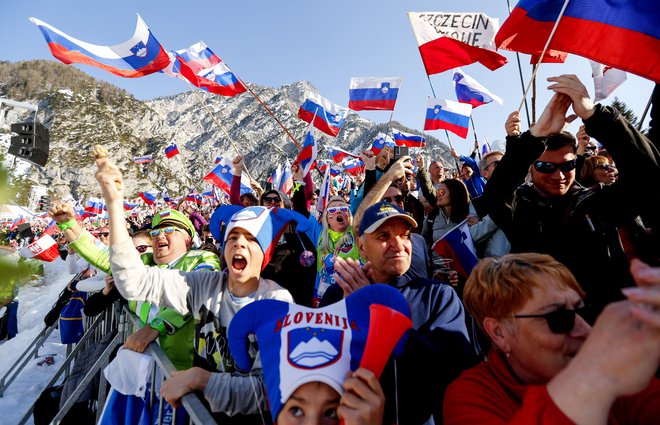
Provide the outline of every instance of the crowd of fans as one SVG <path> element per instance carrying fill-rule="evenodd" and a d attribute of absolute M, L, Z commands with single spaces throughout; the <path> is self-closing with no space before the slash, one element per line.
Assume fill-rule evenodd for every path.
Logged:
<path fill-rule="evenodd" d="M 421 156 L 394 158 L 390 150 L 360 153 L 366 169 L 353 188 L 332 187 L 320 200 L 310 172 L 304 175 L 299 163 L 292 166 L 295 184 L 289 195 L 253 185 L 254 193 L 239 194 L 243 157 L 235 157 L 230 199 L 201 208 L 189 202 L 157 209 L 146 217 L 125 216 L 123 176 L 103 147 L 95 147 L 97 177 L 109 218 L 90 226 L 77 222 L 73 205 L 56 201 L 49 212 L 62 233 L 58 240 L 71 273 L 85 272 L 88 282 L 77 286 L 91 293 L 84 314 L 94 316 L 118 300 L 124 300 L 146 326 L 128 337 L 124 347 L 141 353 L 155 340 L 179 370 L 161 386 L 161 394 L 175 408 L 185 393 L 199 390 L 220 423 L 340 423 L 353 424 L 656 423 L 660 415 L 660 381 L 655 377 L 660 361 L 660 245 L 658 236 L 660 163 L 659 140 L 643 135 L 610 106 L 594 105 L 582 83 L 574 75 L 549 78 L 554 95 L 535 125 L 525 132 L 516 111 L 506 121 L 506 152 L 492 151 L 478 157 L 452 154 L 463 166 L 451 173 L 448 164 Z M 278 332 L 297 316 L 279 316 L 266 299 L 299 305 L 301 318 L 323 311 L 326 319 L 343 304 L 350 315 L 361 289 L 376 284 L 389 285 L 408 303 L 411 327 L 379 375 L 348 360 L 338 381 L 323 374 L 328 362 L 297 364 L 292 352 L 253 337 L 238 344 L 232 340 L 232 321 L 250 322 L 256 314 L 277 317 Z M 456 262 L 433 251 L 432 244 L 465 221 L 480 260 L 469 276 L 459 275 Z M 584 122 L 576 136 L 564 131 L 569 107 Z M 253 365 L 245 371 L 234 349 L 247 349 Z M 290 355 L 275 366 L 265 357 Z M 345 355 L 341 344 L 331 364 Z M 254 303 L 249 314 L 241 309 Z"/>

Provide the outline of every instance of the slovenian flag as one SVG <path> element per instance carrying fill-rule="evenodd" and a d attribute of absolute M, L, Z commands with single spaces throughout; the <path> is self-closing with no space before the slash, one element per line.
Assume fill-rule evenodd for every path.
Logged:
<path fill-rule="evenodd" d="M 502 99 L 491 92 L 470 76 L 469 76 L 459 68 L 454 70 L 453 79 L 457 100 L 462 103 L 470 103 L 474 108 L 494 101 L 502 105 L 503 103 Z"/>
<path fill-rule="evenodd" d="M 195 86 L 207 91 L 224 96 L 232 97 L 244 92 L 248 89 L 221 59 L 211 51 L 202 40 L 186 49 L 175 51 L 175 60 L 172 66 L 174 72 L 178 72 L 191 82 Z"/>
<path fill-rule="evenodd" d="M 318 152 L 318 148 L 316 142 L 316 138 L 314 132 L 314 126 L 310 123 L 302 148 L 296 160 L 302 168 L 303 176 L 307 175 L 311 169 L 316 160 Z"/>
<path fill-rule="evenodd" d="M 135 157 L 134 158 L 133 162 L 136 164 L 147 164 L 152 162 L 153 160 L 151 155 L 143 155 L 145 156 Z"/>
<path fill-rule="evenodd" d="M 403 132 L 393 127 L 392 131 L 395 142 L 397 146 L 405 146 L 409 147 L 418 148 L 425 147 L 426 145 L 424 136 L 413 134 Z"/>
<path fill-rule="evenodd" d="M 139 195 L 142 200 L 148 205 L 154 205 L 156 201 L 157 194 L 147 191 L 143 192 L 140 192 Z"/>
<path fill-rule="evenodd" d="M 308 93 L 307 98 L 300 108 L 297 116 L 309 124 L 313 121 L 314 126 L 321 131 L 332 136 L 337 136 L 344 121 L 348 113 L 348 108 L 343 108 L 316 94 Z"/>
<path fill-rule="evenodd" d="M 379 132 L 374 140 L 370 149 L 376 156 L 386 147 L 393 149 L 396 144 L 391 138 L 390 136 L 384 133 Z"/>
<path fill-rule="evenodd" d="M 173 157 L 179 154 L 180 153 L 176 144 L 173 144 L 165 148 L 165 154 L 168 159 Z"/>
<path fill-rule="evenodd" d="M 87 43 L 74 38 L 38 19 L 31 17 L 30 21 L 37 25 L 47 42 L 53 56 L 66 64 L 79 63 L 90 65 L 100 68 L 119 76 L 130 78 L 141 77 L 158 71 L 168 66 L 170 62 L 169 56 L 151 32 L 140 16 L 138 14 L 136 29 L 132 38 L 120 44 L 112 46 L 104 46 Z"/>
<path fill-rule="evenodd" d="M 193 189 L 186 197 L 186 201 L 193 202 L 197 204 L 201 204 L 203 199 L 201 195 L 196 191 L 198 190 Z"/>
<path fill-rule="evenodd" d="M 273 189 L 287 194 L 290 192 L 293 186 L 293 175 L 291 169 L 291 165 L 287 159 L 285 166 L 278 166 L 271 176 L 271 181 Z"/>
<path fill-rule="evenodd" d="M 341 163 L 344 159 L 349 157 L 352 158 L 359 158 L 359 156 L 349 152 L 336 146 L 326 145 L 325 149 L 327 153 L 331 156 L 336 163 Z"/>
<path fill-rule="evenodd" d="M 352 175 L 356 176 L 365 172 L 365 166 L 364 162 L 360 159 L 350 158 L 345 160 L 343 164 L 345 172 Z"/>
<path fill-rule="evenodd" d="M 132 210 L 137 207 L 137 203 L 132 203 L 125 200 L 124 199 L 123 205 L 124 211 L 128 211 Z"/>
<path fill-rule="evenodd" d="M 641 76 L 660 83 L 660 28 L 658 21 L 660 7 L 656 0 L 634 1 L 609 1 L 599 0 L 590 2 L 582 1 L 573 1 L 569 2 L 561 18 L 548 47 L 558 51 L 576 54 L 605 65 Z M 496 38 L 498 48 L 532 54 L 542 51 L 547 42 L 561 11 L 563 3 L 555 0 L 520 0 L 503 25 Z"/>
<path fill-rule="evenodd" d="M 97 215 L 101 214 L 104 208 L 104 204 L 102 200 L 99 198 L 94 197 L 90 197 L 86 202 L 85 206 L 84 211 L 93 215 Z"/>
<path fill-rule="evenodd" d="M 399 89 L 401 84 L 401 77 L 388 77 L 384 78 L 374 77 L 358 77 L 351 79 L 349 94 L 349 108 L 353 110 L 385 110 L 394 111 Z"/>
<path fill-rule="evenodd" d="M 231 160 L 220 156 L 220 160 L 215 168 L 202 179 L 216 186 L 228 194 L 230 193 L 231 185 L 233 176 L 232 172 L 233 164 Z M 241 194 L 251 192 L 250 183 L 249 179 L 244 172 L 241 176 L 240 189 Z"/>
<path fill-rule="evenodd" d="M 463 138 L 467 138 L 470 117 L 472 109 L 472 105 L 448 100 L 430 98 L 428 102 L 424 130 L 433 130 L 444 129 L 452 132 Z"/>
<path fill-rule="evenodd" d="M 443 258 L 453 260 L 451 266 L 463 279 L 467 279 L 478 260 L 468 225 L 466 219 L 464 221 L 452 229 L 433 244 L 432 250 Z"/>
<path fill-rule="evenodd" d="M 478 62 L 493 71 L 507 63 L 507 59 L 496 52 L 494 39 L 499 27 L 499 20 L 480 13 L 438 12 L 409 12 L 408 14 L 424 65 L 428 75 L 440 73 L 453 68 Z"/>

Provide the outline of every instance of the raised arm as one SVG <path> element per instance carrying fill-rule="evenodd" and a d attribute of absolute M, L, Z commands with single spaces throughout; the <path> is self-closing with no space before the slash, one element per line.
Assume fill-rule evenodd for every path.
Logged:
<path fill-rule="evenodd" d="M 242 207 L 246 206 L 240 201 L 240 183 L 242 174 L 243 164 L 243 156 L 239 154 L 232 161 L 233 166 L 232 175 L 232 181 L 230 189 L 230 201 L 232 205 L 237 205 Z"/>

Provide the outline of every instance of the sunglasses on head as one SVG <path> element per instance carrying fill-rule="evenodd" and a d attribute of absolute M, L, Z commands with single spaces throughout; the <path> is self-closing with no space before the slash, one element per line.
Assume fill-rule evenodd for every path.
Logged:
<path fill-rule="evenodd" d="M 561 163 L 557 163 L 542 161 L 534 161 L 534 167 L 536 171 L 546 174 L 552 174 L 558 169 L 564 172 L 570 172 L 576 168 L 576 159 L 575 159 Z"/>
<path fill-rule="evenodd" d="M 392 203 L 402 203 L 403 201 L 403 196 L 401 195 L 396 195 L 392 197 L 384 197 L 380 200 L 383 202 Z"/>
<path fill-rule="evenodd" d="M 274 203 L 282 201 L 280 200 L 282 199 L 278 196 L 276 195 L 274 196 L 270 196 L 264 197 L 264 203 Z"/>
<path fill-rule="evenodd" d="M 546 321 L 551 332 L 557 334 L 562 334 L 569 333 L 574 328 L 576 315 L 579 315 L 584 318 L 588 310 L 588 307 L 584 306 L 573 310 L 565 309 L 559 309 L 545 314 L 529 315 L 514 315 L 513 318 L 542 318 Z"/>
<path fill-rule="evenodd" d="M 330 214 L 342 213 L 346 213 L 350 210 L 349 209 L 347 206 L 342 206 L 338 207 L 331 207 L 327 208 L 327 213 Z"/>
<path fill-rule="evenodd" d="M 140 245 L 135 247 L 138 252 L 141 253 L 145 253 L 150 247 L 150 245 Z"/>
<path fill-rule="evenodd" d="M 153 229 L 149 232 L 152 238 L 157 238 L 161 233 L 161 232 L 165 234 L 166 235 L 170 235 L 174 233 L 177 229 L 177 228 L 172 226 L 168 226 L 163 228 Z"/>

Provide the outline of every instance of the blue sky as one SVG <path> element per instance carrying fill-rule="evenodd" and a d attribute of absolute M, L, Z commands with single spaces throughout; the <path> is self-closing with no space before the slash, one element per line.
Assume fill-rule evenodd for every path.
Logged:
<path fill-rule="evenodd" d="M 425 11 L 483 12 L 503 22 L 508 14 L 506 0 L 420 1 L 382 0 L 341 0 L 322 2 L 312 0 L 180 2 L 141 0 L 90 1 L 70 0 L 56 2 L 47 0 L 25 0 L 3 4 L 0 16 L 0 60 L 53 59 L 38 28 L 27 20 L 32 15 L 78 39 L 99 45 L 115 45 L 130 38 L 135 28 L 136 13 L 140 14 L 162 45 L 169 50 L 186 48 L 201 39 L 245 81 L 268 86 L 278 86 L 305 79 L 318 88 L 323 96 L 340 105 L 348 105 L 349 78 L 360 76 L 402 76 L 403 81 L 393 118 L 412 128 L 422 129 L 427 97 L 432 95 L 406 12 Z M 479 140 L 503 139 L 503 124 L 509 112 L 517 108 L 523 96 L 514 52 L 500 51 L 510 62 L 494 72 L 477 63 L 462 69 L 505 100 L 503 106 L 494 103 L 477 108 L 473 113 Z M 123 88 L 141 100 L 170 95 L 189 90 L 182 81 L 160 74 L 134 79 L 122 78 L 86 65 L 74 65 L 88 74 Z M 538 81 L 537 117 L 549 99 L 545 77 L 567 73 L 577 74 L 593 95 L 590 65 L 586 59 L 571 55 L 565 64 L 544 64 L 540 69 Z M 651 81 L 629 74 L 628 79 L 605 103 L 609 104 L 615 94 L 641 116 L 654 85 Z M 455 96 L 451 82 L 451 70 L 431 77 L 437 96 L 453 100 Z M 452 142 L 459 152 L 466 153 L 472 147 L 473 137 L 471 131 L 466 140 L 452 134 Z M 387 122 L 390 112 L 359 112 L 362 116 L 377 122 Z M 529 56 L 521 55 L 525 83 L 531 77 Z M 445 142 L 444 131 L 434 131 L 433 135 Z M 576 122 L 568 130 L 578 131 Z"/>

